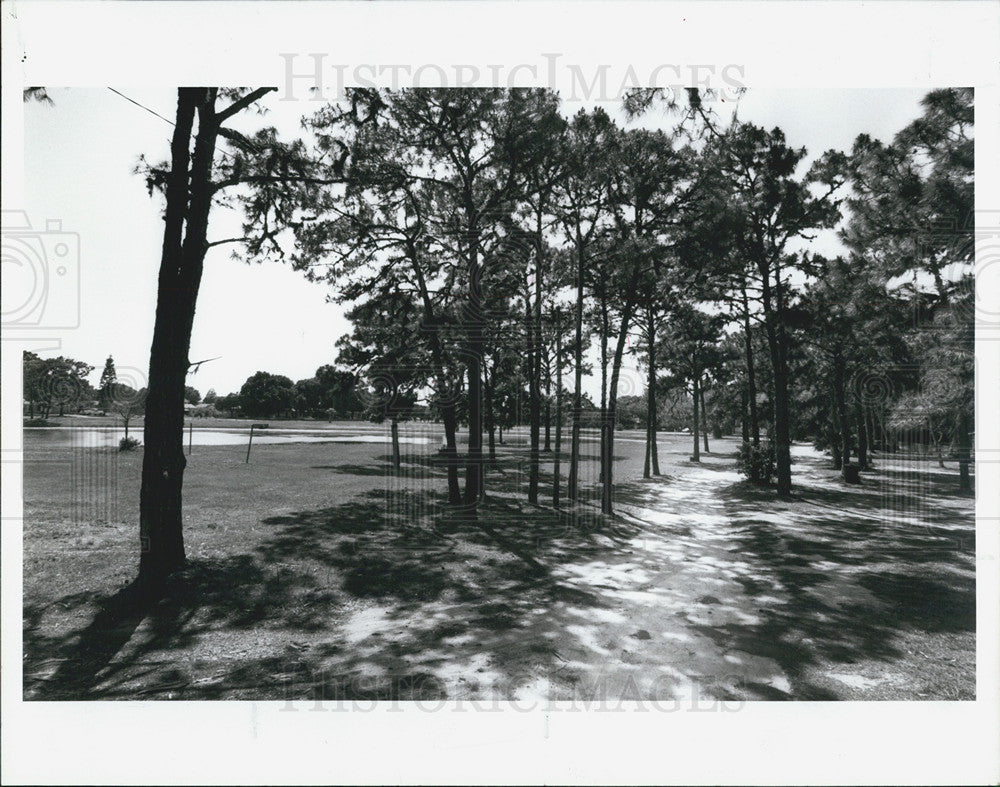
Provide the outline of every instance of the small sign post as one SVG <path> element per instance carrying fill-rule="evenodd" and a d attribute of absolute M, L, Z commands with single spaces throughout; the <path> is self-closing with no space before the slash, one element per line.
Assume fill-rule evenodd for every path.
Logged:
<path fill-rule="evenodd" d="M 188 450 L 189 455 L 192 453 L 193 441 L 193 420 L 189 422 L 189 452 Z"/>
<path fill-rule="evenodd" d="M 245 463 L 249 463 L 250 454 L 252 445 L 252 440 L 255 427 L 256 428 L 266 428 L 268 424 L 252 424 L 251 426 L 249 439 Z"/>

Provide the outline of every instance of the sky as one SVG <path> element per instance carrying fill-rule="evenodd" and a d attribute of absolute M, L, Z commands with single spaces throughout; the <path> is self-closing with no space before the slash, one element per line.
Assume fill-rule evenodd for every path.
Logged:
<path fill-rule="evenodd" d="M 108 354 L 114 357 L 119 379 L 137 388 L 145 384 L 156 299 L 156 285 L 162 237 L 161 197 L 148 195 L 143 178 L 133 173 L 141 155 L 154 162 L 167 159 L 171 127 L 165 119 L 174 117 L 176 95 L 173 90 L 112 86 L 142 107 L 107 89 L 48 89 L 54 104 L 29 103 L 25 108 L 25 207 L 33 230 L 45 229 L 47 220 L 61 220 L 63 232 L 79 235 L 79 327 L 59 331 L 60 349 L 39 354 L 70 356 L 96 366 L 91 378 L 95 385 Z M 312 376 L 318 366 L 335 361 L 335 340 L 350 330 L 341 306 L 328 302 L 328 285 L 306 281 L 302 275 L 279 263 L 248 265 L 231 257 L 233 245 L 211 248 L 206 259 L 189 358 L 193 361 L 219 356 L 188 378 L 203 394 L 212 388 L 220 395 L 238 390 L 250 375 L 263 370 L 296 380 Z M 811 157 L 831 148 L 848 150 L 859 132 L 887 140 L 920 113 L 919 101 L 927 90 L 898 89 L 778 90 L 750 90 L 739 100 L 739 118 L 767 127 L 781 126 L 792 146 L 806 146 Z M 296 133 L 303 105 L 298 102 L 282 103 L 271 99 L 269 116 L 257 122 L 275 125 L 284 134 Z M 209 240 L 238 235 L 236 218 L 217 208 L 212 215 Z M 642 393 L 644 380 L 635 363 L 627 360 L 619 395 Z M 599 397 L 599 377 L 585 379 L 584 392 Z M 648 126 L 670 122 L 655 111 L 640 122 Z M 73 274 L 51 286 L 76 287 Z M 734 104 L 716 104 L 724 119 Z M 606 107 L 613 116 L 619 115 L 617 103 Z M 568 115 L 580 107 L 566 103 Z"/>

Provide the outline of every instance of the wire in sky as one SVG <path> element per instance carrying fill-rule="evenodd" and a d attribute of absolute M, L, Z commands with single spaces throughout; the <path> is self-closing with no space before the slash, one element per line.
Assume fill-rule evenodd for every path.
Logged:
<path fill-rule="evenodd" d="M 173 126 L 175 125 L 175 123 L 162 115 L 138 102 L 115 89 L 109 86 L 107 89 L 126 100 Z"/>

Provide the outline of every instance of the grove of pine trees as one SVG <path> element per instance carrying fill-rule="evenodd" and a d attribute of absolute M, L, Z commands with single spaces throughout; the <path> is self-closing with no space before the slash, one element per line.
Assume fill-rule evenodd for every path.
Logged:
<path fill-rule="evenodd" d="M 969 488 L 973 421 L 973 93 L 965 89 L 936 90 L 924 97 L 922 114 L 887 142 L 860 135 L 850 151 L 806 151 L 781 131 L 715 117 L 697 91 L 671 106 L 664 130 L 616 120 L 600 108 L 565 117 L 557 94 L 543 89 L 357 89 L 305 120 L 303 139 L 285 144 L 268 128 L 250 136 L 226 129 L 225 121 L 263 96 L 263 91 L 231 92 L 229 108 L 217 110 L 218 90 L 180 90 L 172 162 L 149 169 L 150 187 L 166 192 L 166 228 L 147 408 L 142 505 L 143 571 L 160 578 L 184 560 L 179 505 L 184 464 L 181 435 L 187 354 L 212 198 L 225 188 L 245 214 L 245 253 L 252 258 L 278 254 L 310 278 L 327 281 L 354 328 L 340 343 L 338 363 L 364 379 L 372 417 L 399 425 L 419 398 L 426 399 L 442 427 L 448 503 L 473 518 L 490 488 L 490 463 L 505 429 L 524 418 L 528 435 L 525 495 L 530 504 L 544 505 L 540 467 L 555 429 L 556 458 L 565 444 L 565 498 L 557 471 L 552 497 L 555 506 L 582 498 L 583 376 L 600 378 L 598 411 L 601 511 L 614 513 L 614 445 L 624 363 L 629 355 L 645 369 L 646 476 L 660 473 L 655 436 L 663 403 L 679 396 L 691 406 L 692 460 L 708 449 L 709 429 L 740 432 L 747 475 L 767 484 L 772 462 L 778 496 L 794 492 L 793 440 L 826 448 L 848 482 L 873 465 L 873 455 L 918 442 L 959 461 L 962 488 Z M 641 117 L 662 98 L 649 91 L 630 95 L 625 109 Z M 811 244 L 821 234 L 840 236 L 843 254 L 823 256 Z"/>

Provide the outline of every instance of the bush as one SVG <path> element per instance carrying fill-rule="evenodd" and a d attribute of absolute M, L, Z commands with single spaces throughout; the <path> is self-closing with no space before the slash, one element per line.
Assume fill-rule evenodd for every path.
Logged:
<path fill-rule="evenodd" d="M 33 419 L 26 419 L 24 422 L 24 426 L 29 427 L 45 427 L 50 426 L 49 421 L 41 418 L 35 418 Z"/>
<path fill-rule="evenodd" d="M 770 442 L 760 446 L 755 446 L 751 443 L 742 443 L 737 453 L 738 471 L 745 477 L 754 484 L 763 485 L 770 484 L 775 471 L 776 463 L 775 446 Z"/>
<path fill-rule="evenodd" d="M 132 451 L 140 445 L 140 441 L 131 437 L 122 437 L 119 443 L 119 451 L 121 452 Z"/>

